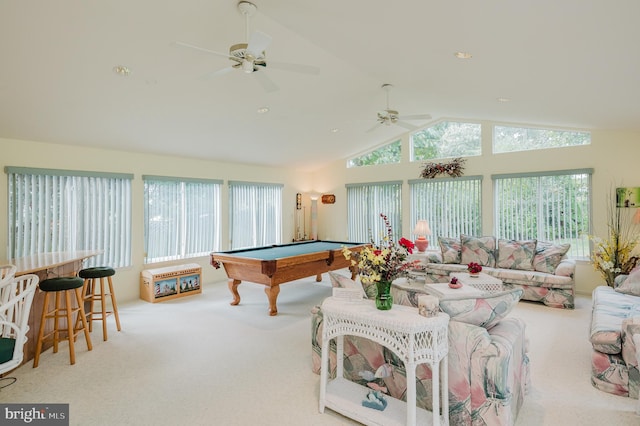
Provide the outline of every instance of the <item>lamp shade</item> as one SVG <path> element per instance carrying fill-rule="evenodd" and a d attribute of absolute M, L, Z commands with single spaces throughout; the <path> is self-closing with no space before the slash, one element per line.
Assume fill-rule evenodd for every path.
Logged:
<path fill-rule="evenodd" d="M 426 220 L 418 220 L 414 230 L 413 234 L 417 236 L 421 236 L 430 235 L 431 233 L 428 223 Z"/>

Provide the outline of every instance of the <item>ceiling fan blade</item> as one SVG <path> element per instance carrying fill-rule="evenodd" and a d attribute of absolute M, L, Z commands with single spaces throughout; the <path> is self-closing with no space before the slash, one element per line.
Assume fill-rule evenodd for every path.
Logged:
<path fill-rule="evenodd" d="M 382 123 L 378 123 L 366 131 L 366 133 L 370 133 L 377 129 L 381 124 Z"/>
<path fill-rule="evenodd" d="M 184 47 L 192 49 L 211 54 L 227 58 L 234 58 L 228 54 L 217 52 L 207 49 L 186 43 L 177 41 L 173 43 L 173 44 L 180 47 Z"/>
<path fill-rule="evenodd" d="M 427 114 L 419 114 L 417 115 L 402 115 L 398 117 L 399 119 L 404 120 L 429 120 L 432 118 L 431 115 Z"/>
<path fill-rule="evenodd" d="M 259 31 L 256 31 L 251 34 L 247 48 L 247 52 L 248 52 L 255 58 L 261 57 L 263 53 L 271 42 L 272 40 L 271 36 L 268 35 Z"/>
<path fill-rule="evenodd" d="M 268 63 L 269 67 L 283 70 L 288 71 L 311 75 L 318 75 L 320 72 L 320 68 L 318 67 L 307 65 L 290 63 L 276 62 L 269 61 Z"/>
<path fill-rule="evenodd" d="M 416 130 L 419 128 L 410 124 L 399 120 L 395 124 L 406 129 L 411 131 Z"/>
<path fill-rule="evenodd" d="M 256 79 L 266 92 L 273 92 L 279 90 L 279 88 L 268 76 L 264 71 L 258 70 L 251 73 Z"/>
<path fill-rule="evenodd" d="M 228 67 L 213 71 L 205 74 L 197 78 L 200 80 L 206 80 L 212 77 L 215 77 L 226 74 L 230 72 L 234 69 L 232 66 Z"/>

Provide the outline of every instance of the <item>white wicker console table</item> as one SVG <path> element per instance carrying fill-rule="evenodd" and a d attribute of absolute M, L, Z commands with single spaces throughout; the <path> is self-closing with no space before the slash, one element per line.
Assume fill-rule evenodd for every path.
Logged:
<path fill-rule="evenodd" d="M 373 301 L 349 302 L 329 297 L 322 304 L 323 319 L 323 336 L 320 387 L 319 408 L 321 414 L 326 407 L 367 425 L 414 425 L 419 424 L 448 425 L 449 413 L 448 390 L 448 366 L 447 361 L 449 316 L 441 312 L 437 317 L 427 318 L 419 315 L 417 308 L 394 304 L 390 311 L 377 310 Z M 382 411 L 362 406 L 362 402 L 365 398 L 369 389 L 343 378 L 344 335 L 360 336 L 376 342 L 390 349 L 404 362 L 407 376 L 407 403 L 386 395 L 387 407 Z M 416 365 L 428 362 L 432 371 L 432 389 L 433 399 L 432 412 L 416 408 Z M 337 357 L 336 378 L 328 381 L 330 339 L 337 339 Z M 440 398 L 442 402 L 442 416 L 440 412 Z"/>

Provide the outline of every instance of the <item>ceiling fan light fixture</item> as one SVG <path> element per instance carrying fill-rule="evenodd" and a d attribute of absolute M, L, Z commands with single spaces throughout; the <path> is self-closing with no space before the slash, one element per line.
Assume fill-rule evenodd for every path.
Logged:
<path fill-rule="evenodd" d="M 125 76 L 125 77 L 130 75 L 130 69 L 127 67 L 123 65 L 118 65 L 113 67 L 113 72 L 121 76 Z"/>
<path fill-rule="evenodd" d="M 459 51 L 454 53 L 454 56 L 459 59 L 470 59 L 472 58 L 472 54 L 468 52 L 465 52 Z"/>

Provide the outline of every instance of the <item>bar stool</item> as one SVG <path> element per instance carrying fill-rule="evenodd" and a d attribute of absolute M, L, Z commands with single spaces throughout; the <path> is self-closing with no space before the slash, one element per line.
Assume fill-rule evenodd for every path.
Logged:
<path fill-rule="evenodd" d="M 75 364 L 75 341 L 80 331 L 84 332 L 88 350 L 93 350 L 82 301 L 81 289 L 83 285 L 83 279 L 76 277 L 58 277 L 44 280 L 40 282 L 39 287 L 45 294 L 39 332 L 35 354 L 33 368 L 38 366 L 40 355 L 44 341 L 53 337 L 53 352 L 57 354 L 59 341 L 67 340 L 69 342 L 70 364 Z M 45 325 L 47 319 L 54 319 L 54 325 L 53 330 L 45 335 Z M 55 307 L 49 312 L 49 299 L 52 292 L 55 296 Z M 80 326 L 74 326 L 73 316 L 76 313 Z M 75 293 L 75 299 L 77 306 L 73 306 L 71 293 Z M 66 325 L 61 325 L 59 319 L 66 318 Z M 60 333 L 65 331 L 66 327 L 66 336 L 61 338 Z M 64 297 L 64 306 L 61 305 Z"/>
<path fill-rule="evenodd" d="M 92 324 L 94 320 L 102 320 L 103 340 L 107 342 L 107 328 L 106 319 L 109 314 L 113 314 L 116 322 L 117 330 L 121 332 L 121 327 L 118 313 L 116 300 L 111 277 L 115 274 L 115 269 L 108 267 L 92 267 L 81 270 L 78 275 L 84 279 L 83 296 L 83 300 L 89 302 L 89 311 L 86 313 L 89 326 L 89 331 L 92 331 Z M 106 311 L 106 301 L 107 295 L 110 299 L 113 311 Z M 100 301 L 101 311 L 94 311 L 94 301 Z M 108 283 L 109 292 L 105 292 L 105 277 Z M 96 282 L 99 278 L 99 290 Z"/>

